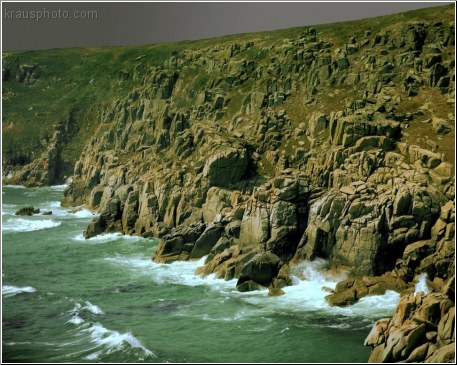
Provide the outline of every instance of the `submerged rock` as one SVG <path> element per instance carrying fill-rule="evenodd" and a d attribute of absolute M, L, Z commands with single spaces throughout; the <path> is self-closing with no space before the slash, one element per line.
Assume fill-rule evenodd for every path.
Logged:
<path fill-rule="evenodd" d="M 38 214 L 40 213 L 40 209 L 39 208 L 35 208 L 31 206 L 27 206 L 29 207 L 24 207 L 16 211 L 15 215 L 30 216 L 31 216 L 34 214 Z"/>

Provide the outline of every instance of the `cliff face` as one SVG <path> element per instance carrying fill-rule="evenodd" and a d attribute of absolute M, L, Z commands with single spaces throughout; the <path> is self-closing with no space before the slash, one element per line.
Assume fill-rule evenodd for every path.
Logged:
<path fill-rule="evenodd" d="M 406 296 L 398 307 L 409 306 L 408 314 L 395 314 L 392 320 L 378 323 L 366 343 L 374 347 L 371 361 L 407 360 L 416 351 L 415 360 L 440 359 L 455 339 L 447 324 L 454 310 L 454 301 L 447 288 L 454 275 L 455 230 L 454 145 L 455 136 L 454 115 L 455 77 L 453 8 L 444 7 L 360 22 L 235 37 L 214 42 L 196 42 L 169 52 L 160 65 L 141 54 L 119 72 L 116 82 L 121 92 L 91 114 L 93 127 L 85 129 L 58 124 L 50 143 L 39 158 L 20 168 L 11 163 L 11 182 L 48 185 L 62 176 L 59 157 L 82 129 L 89 138 L 75 164 L 71 183 L 65 191 L 64 204 L 86 204 L 102 213 L 84 232 L 86 237 L 112 231 L 162 238 L 153 260 L 160 262 L 196 259 L 208 255 L 201 275 L 215 274 L 224 280 L 238 278 L 237 288 L 243 292 L 269 286 L 273 295 L 290 282 L 289 271 L 298 261 L 320 257 L 328 259 L 331 267 L 347 269 L 351 275 L 326 298 L 331 305 L 349 305 L 366 295 L 384 293 L 388 288 L 408 293 L 417 274 L 426 272 L 434 292 L 424 297 Z M 409 318 L 427 302 L 439 303 L 440 313 L 423 324 Z M 407 336 L 412 330 L 421 332 L 412 346 Z"/>

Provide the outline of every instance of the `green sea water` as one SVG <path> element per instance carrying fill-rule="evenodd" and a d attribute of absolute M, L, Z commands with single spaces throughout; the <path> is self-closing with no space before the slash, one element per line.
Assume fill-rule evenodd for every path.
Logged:
<path fill-rule="evenodd" d="M 195 275 L 195 269 L 203 264 L 204 260 L 169 264 L 155 264 L 151 258 L 157 244 L 156 240 L 110 234 L 84 240 L 81 233 L 94 216 L 87 210 L 73 211 L 60 207 L 63 186 L 46 188 L 2 187 L 2 357 L 4 362 L 329 362 L 367 362 L 370 350 L 362 344 L 376 319 L 391 315 L 399 297 L 395 292 L 389 292 L 383 296 L 365 298 L 354 306 L 347 308 L 329 308 L 325 302 L 323 286 L 333 287 L 337 279 L 323 276 L 319 270 L 324 263 L 320 261 L 299 265 L 293 286 L 285 288 L 286 295 L 268 298 L 267 291 L 240 293 L 235 290 L 236 281 L 224 281 L 212 277 L 202 278 Z M 51 210 L 54 214 L 23 217 L 13 215 L 17 209 L 30 204 L 43 210 Z"/>

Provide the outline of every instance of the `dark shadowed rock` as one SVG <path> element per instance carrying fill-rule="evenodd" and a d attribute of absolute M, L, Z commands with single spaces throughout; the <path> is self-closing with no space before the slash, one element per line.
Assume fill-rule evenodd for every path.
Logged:
<path fill-rule="evenodd" d="M 237 288 L 242 284 L 247 281 L 252 281 L 262 286 L 268 287 L 276 276 L 279 270 L 280 266 L 280 259 L 275 255 L 271 253 L 262 253 L 256 255 L 248 262 L 242 267 L 241 271 L 240 276 L 237 283 Z"/>
<path fill-rule="evenodd" d="M 29 216 L 40 213 L 40 209 L 30 206 L 28 207 L 24 207 L 16 211 L 15 215 Z"/>

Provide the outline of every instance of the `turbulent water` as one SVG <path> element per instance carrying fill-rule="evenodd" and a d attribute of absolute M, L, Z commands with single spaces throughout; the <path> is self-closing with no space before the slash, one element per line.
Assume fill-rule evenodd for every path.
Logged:
<path fill-rule="evenodd" d="M 383 296 L 365 298 L 350 308 L 329 308 L 323 298 L 328 294 L 322 287 L 334 287 L 337 279 L 321 274 L 322 262 L 305 263 L 299 267 L 293 286 L 285 288 L 286 295 L 268 298 L 266 291 L 239 294 L 235 289 L 236 281 L 223 281 L 212 277 L 202 278 L 194 275 L 195 269 L 203 264 L 204 259 L 197 262 L 177 262 L 169 265 L 153 263 L 150 258 L 157 244 L 155 240 L 109 234 L 84 240 L 81 233 L 93 217 L 92 213 L 84 209 L 77 211 L 60 207 L 63 186 L 46 188 L 3 187 L 2 198 L 2 263 L 2 330 L 3 360 L 7 362 L 248 362 L 367 362 L 370 350 L 362 345 L 375 319 L 390 315 L 399 299 L 398 293 L 390 292 Z M 13 215 L 17 209 L 29 205 L 54 212 L 47 216 L 20 217 Z"/>

